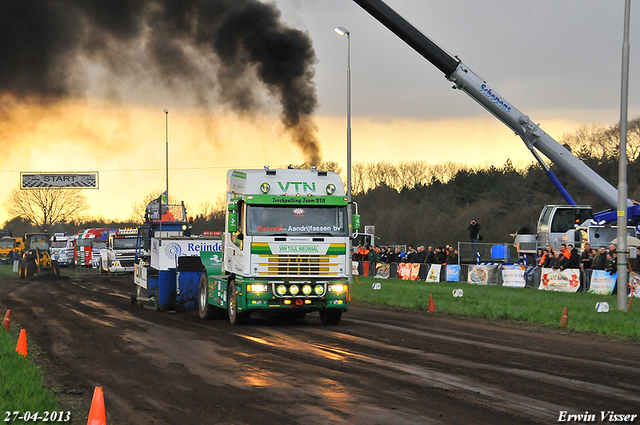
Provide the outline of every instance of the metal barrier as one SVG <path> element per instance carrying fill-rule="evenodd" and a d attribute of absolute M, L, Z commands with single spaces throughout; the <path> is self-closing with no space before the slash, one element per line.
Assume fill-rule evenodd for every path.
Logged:
<path fill-rule="evenodd" d="M 62 269 L 68 272 L 68 273 L 76 276 L 97 275 L 101 273 L 101 268 L 97 267 L 83 266 L 74 265 L 72 266 L 65 267 Z"/>
<path fill-rule="evenodd" d="M 479 256 L 479 262 L 486 263 L 518 263 L 519 259 L 516 247 L 513 243 L 486 243 L 480 242 L 476 244 L 469 242 L 458 242 L 459 264 L 477 264 Z"/>

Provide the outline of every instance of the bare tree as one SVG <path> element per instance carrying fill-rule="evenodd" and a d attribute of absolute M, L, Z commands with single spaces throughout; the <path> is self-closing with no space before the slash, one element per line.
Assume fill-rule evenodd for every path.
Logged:
<path fill-rule="evenodd" d="M 3 204 L 5 211 L 13 218 L 20 217 L 29 221 L 35 226 L 39 227 L 41 231 L 48 231 L 56 224 L 80 219 L 90 208 L 86 198 L 81 189 L 51 188 L 24 189 L 14 188 Z"/>
<path fill-rule="evenodd" d="M 460 163 L 452 162 L 444 162 L 442 163 L 437 163 L 430 167 L 430 172 L 426 174 L 428 175 L 430 180 L 434 178 L 438 180 L 443 183 L 445 183 L 452 179 L 460 170 L 467 168 L 464 164 Z"/>
<path fill-rule="evenodd" d="M 224 217 L 227 206 L 226 203 L 226 195 L 224 192 L 220 192 L 214 201 L 209 200 L 201 202 L 198 208 L 197 215 L 207 220 L 215 219 Z"/>
<path fill-rule="evenodd" d="M 425 185 L 431 180 L 428 176 L 428 164 L 424 161 L 406 161 L 398 164 L 397 168 L 399 189 L 406 188 L 411 189 L 418 185 Z"/>
<path fill-rule="evenodd" d="M 364 169 L 365 167 L 363 163 L 353 163 L 352 166 L 351 180 L 352 194 L 356 195 L 365 194 L 365 173 Z"/>
<path fill-rule="evenodd" d="M 382 161 L 383 162 L 367 163 L 365 167 L 365 176 L 369 188 L 373 189 L 383 185 L 396 189 L 398 189 L 398 172 L 396 166 L 388 162 Z"/>

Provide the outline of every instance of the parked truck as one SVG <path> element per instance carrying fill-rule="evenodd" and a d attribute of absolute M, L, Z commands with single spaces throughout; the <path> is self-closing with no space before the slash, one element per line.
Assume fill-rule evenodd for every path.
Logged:
<path fill-rule="evenodd" d="M 102 271 L 111 273 L 126 272 L 133 272 L 136 255 L 138 251 L 142 256 L 147 254 L 140 251 L 141 247 L 139 246 L 142 242 L 140 237 L 138 228 L 119 228 L 110 234 L 106 244 L 106 248 L 101 251 L 101 267 Z"/>
<path fill-rule="evenodd" d="M 60 232 L 54 234 L 51 238 L 50 254 L 53 260 L 57 261 L 60 266 L 68 266 L 73 264 L 74 257 L 73 250 L 73 241 L 72 237 Z"/>
<path fill-rule="evenodd" d="M 100 249 L 106 246 L 106 242 L 108 229 L 104 228 L 92 228 L 79 231 L 75 236 L 74 257 L 75 265 L 85 267 L 97 267 L 100 259 Z"/>
<path fill-rule="evenodd" d="M 535 227 L 529 225 L 521 227 L 515 235 L 515 240 L 520 252 L 535 252 L 537 247 L 549 244 L 557 247 L 562 242 L 574 243 L 578 246 L 586 241 L 593 246 L 606 246 L 615 237 L 616 231 L 618 190 L 545 132 L 526 115 L 520 111 L 489 84 L 469 68 L 457 57 L 451 56 L 400 16 L 381 0 L 353 0 L 360 6 L 445 74 L 446 79 L 453 83 L 453 88 L 463 91 L 519 136 L 565 199 L 568 205 L 549 205 L 545 206 Z M 590 206 L 577 205 L 539 155 L 538 150 L 611 209 L 593 214 Z M 640 219 L 640 206 L 635 201 L 627 200 L 627 216 L 631 226 L 628 230 L 629 235 L 635 236 Z"/>
<path fill-rule="evenodd" d="M 252 312 L 275 312 L 287 316 L 302 317 L 311 312 L 319 312 L 323 324 L 338 325 L 344 312 L 348 310 L 350 298 L 348 279 L 351 266 L 350 241 L 352 224 L 347 212 L 347 199 L 341 179 L 336 173 L 318 170 L 314 167 L 310 170 L 284 169 L 273 170 L 266 166 L 263 170 L 228 170 L 227 175 L 227 192 L 226 227 L 223 237 L 221 268 L 203 258 L 206 271 L 201 278 L 199 290 L 199 316 L 204 319 L 228 317 L 232 325 L 247 323 Z M 354 223 L 359 223 L 358 217 L 354 215 Z"/>
<path fill-rule="evenodd" d="M 0 238 L 0 264 L 12 264 L 14 259 L 18 257 L 21 253 L 24 248 L 23 243 L 23 239 L 18 237 L 10 237 L 8 236 Z"/>

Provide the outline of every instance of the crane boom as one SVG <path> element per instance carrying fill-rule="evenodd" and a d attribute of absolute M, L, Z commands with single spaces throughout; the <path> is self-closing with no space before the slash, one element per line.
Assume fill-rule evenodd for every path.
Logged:
<path fill-rule="evenodd" d="M 545 132 L 527 116 L 516 108 L 469 68 L 460 60 L 451 56 L 409 23 L 381 0 L 352 0 L 370 14 L 445 74 L 445 78 L 455 84 L 454 88 L 462 90 L 508 127 L 521 137 L 527 147 L 535 154 L 534 147 L 578 182 L 611 209 L 617 209 L 618 190 L 575 156 L 567 149 Z M 628 199 L 628 207 L 634 203 Z"/>

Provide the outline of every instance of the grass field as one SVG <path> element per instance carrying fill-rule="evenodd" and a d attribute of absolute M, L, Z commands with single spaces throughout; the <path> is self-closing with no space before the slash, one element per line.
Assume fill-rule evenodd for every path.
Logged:
<path fill-rule="evenodd" d="M 429 295 L 431 294 L 438 314 L 442 313 L 476 317 L 493 320 L 523 322 L 542 325 L 552 328 L 559 328 L 564 307 L 568 310 L 568 328 L 577 331 L 586 331 L 617 338 L 628 338 L 640 341 L 640 299 L 634 299 L 628 311 L 617 310 L 617 295 L 604 296 L 588 294 L 583 292 L 567 293 L 544 291 L 528 288 L 513 288 L 498 286 L 484 286 L 453 282 L 428 283 L 417 281 L 405 281 L 397 279 L 378 279 L 363 276 L 357 278 L 351 286 L 352 297 L 354 301 L 424 310 L 426 315 L 429 305 Z M 596 303 L 601 301 L 607 302 L 611 308 L 608 313 L 596 313 Z M 458 298 L 452 295 L 453 289 L 463 289 L 463 296 Z M 372 289 L 374 282 L 381 283 L 381 289 L 377 290 Z"/>
<path fill-rule="evenodd" d="M 58 404 L 56 399 L 44 385 L 40 370 L 31 360 L 33 346 L 29 347 L 29 338 L 27 330 L 28 357 L 24 357 L 16 352 L 19 329 L 13 323 L 8 333 L 4 328 L 0 328 L 0 404 L 2 416 L 0 420 L 10 424 L 43 423 L 47 422 L 31 420 L 27 421 L 15 419 L 14 413 L 19 411 L 18 416 L 23 416 L 27 412 L 34 414 L 39 411 L 41 416 L 46 412 L 57 412 Z M 2 318 L 7 310 L 2 308 Z"/>

